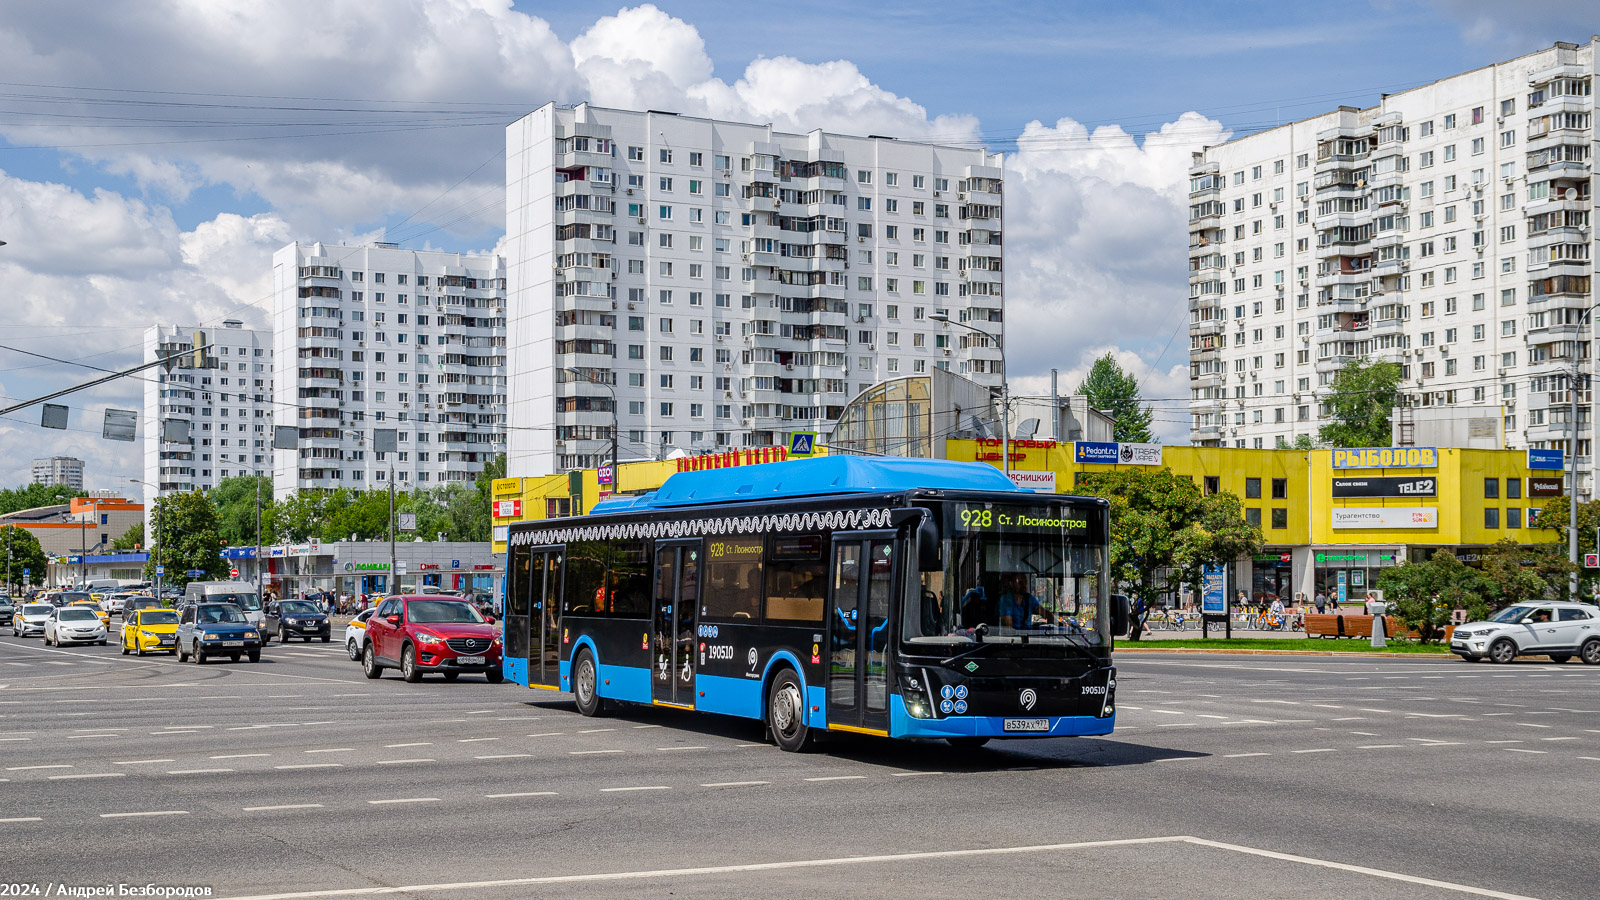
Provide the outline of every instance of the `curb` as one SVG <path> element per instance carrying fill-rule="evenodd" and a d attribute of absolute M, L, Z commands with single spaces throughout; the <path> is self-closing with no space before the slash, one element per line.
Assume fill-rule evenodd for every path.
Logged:
<path fill-rule="evenodd" d="M 1395 653 L 1343 651 L 1287 650 L 1200 648 L 1143 648 L 1123 645 L 1113 648 L 1113 655 L 1128 653 L 1143 654 L 1206 654 L 1229 655 L 1295 656 L 1312 657 L 1433 659 L 1440 661 L 1454 661 L 1458 658 L 1452 653 Z"/>

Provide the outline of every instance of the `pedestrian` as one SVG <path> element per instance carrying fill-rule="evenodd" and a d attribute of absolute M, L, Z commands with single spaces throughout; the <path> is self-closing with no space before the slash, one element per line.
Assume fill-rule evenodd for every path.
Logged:
<path fill-rule="evenodd" d="M 1320 589 L 1315 596 L 1314 601 L 1314 606 L 1318 614 L 1324 614 L 1328 602 L 1328 598 Z"/>

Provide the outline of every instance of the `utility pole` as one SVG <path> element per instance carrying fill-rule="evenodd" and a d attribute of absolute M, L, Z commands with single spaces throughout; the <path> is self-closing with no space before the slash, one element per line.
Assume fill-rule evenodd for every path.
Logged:
<path fill-rule="evenodd" d="M 389 576 L 391 583 L 389 592 L 391 596 L 399 593 L 399 586 L 396 557 L 395 534 L 395 472 L 392 454 L 390 458 L 389 483 L 389 535 L 390 563 Z"/>
<path fill-rule="evenodd" d="M 1577 469 L 1579 367 L 1575 357 L 1574 366 L 1569 386 L 1570 410 L 1570 429 L 1571 439 L 1568 444 L 1567 453 L 1569 514 L 1568 541 L 1569 558 L 1574 567 L 1569 579 L 1569 600 L 1577 601 L 1579 577 L 1576 567 L 1581 561 L 1578 550 L 1577 511 L 1578 496 Z"/>
<path fill-rule="evenodd" d="M 260 470 L 253 470 L 255 483 L 255 545 L 253 565 L 255 572 L 256 594 L 258 598 L 262 596 L 263 586 L 261 568 L 261 511 L 260 488 Z"/>

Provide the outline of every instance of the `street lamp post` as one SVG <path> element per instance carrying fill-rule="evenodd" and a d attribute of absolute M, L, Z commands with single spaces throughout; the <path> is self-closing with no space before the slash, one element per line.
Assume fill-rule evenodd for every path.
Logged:
<path fill-rule="evenodd" d="M 1577 516 L 1578 488 L 1577 475 L 1577 454 L 1579 438 L 1578 407 L 1578 392 L 1581 376 L 1581 366 L 1575 352 L 1572 373 L 1569 384 L 1570 416 L 1570 439 L 1567 450 L 1568 460 L 1569 507 L 1568 542 L 1569 558 L 1574 567 L 1569 579 L 1569 599 L 1574 601 L 1578 599 L 1579 573 L 1577 567 L 1581 561 L 1578 549 Z M 1586 309 L 1580 318 L 1579 327 L 1589 320 L 1592 313 L 1600 304 L 1593 304 Z"/>
<path fill-rule="evenodd" d="M 952 320 L 945 314 L 936 314 L 928 317 L 932 320 L 946 325 L 956 325 L 984 336 L 994 343 L 1000 354 L 1000 361 L 1002 369 L 1001 387 L 1002 397 L 1001 421 L 1002 439 L 1002 471 L 1009 479 L 1010 475 L 1009 462 L 1009 406 L 1008 369 L 1006 365 L 1004 348 L 1002 340 L 992 333 L 963 322 Z"/>
<path fill-rule="evenodd" d="M 591 374 L 572 367 L 566 367 L 564 371 L 581 378 L 588 383 L 597 384 L 607 389 L 611 396 L 611 412 L 612 424 L 611 447 L 612 489 L 613 494 L 619 493 L 619 471 L 618 448 L 619 423 L 617 406 L 618 402 L 614 387 L 605 381 L 597 380 Z"/>

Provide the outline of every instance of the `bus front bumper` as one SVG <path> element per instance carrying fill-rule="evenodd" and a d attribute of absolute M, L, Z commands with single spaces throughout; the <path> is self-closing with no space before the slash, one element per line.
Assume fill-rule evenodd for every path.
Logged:
<path fill-rule="evenodd" d="M 1025 716 L 1007 717 L 952 715 L 939 718 L 916 718 L 909 714 L 901 697 L 893 694 L 890 701 L 890 737 L 910 739 L 937 739 L 971 737 L 1000 738 L 1034 738 L 1107 735 L 1113 732 L 1115 713 L 1104 717 L 1090 715 L 1076 716 Z"/>

